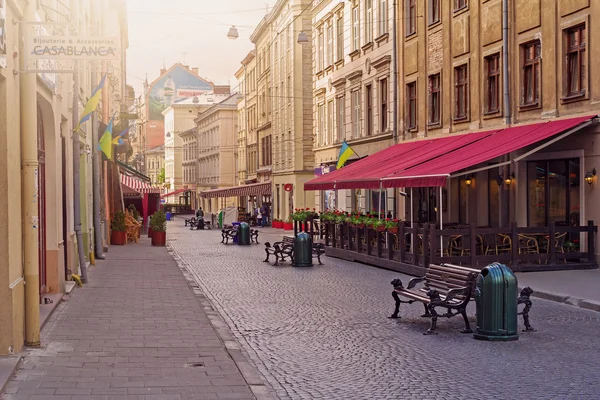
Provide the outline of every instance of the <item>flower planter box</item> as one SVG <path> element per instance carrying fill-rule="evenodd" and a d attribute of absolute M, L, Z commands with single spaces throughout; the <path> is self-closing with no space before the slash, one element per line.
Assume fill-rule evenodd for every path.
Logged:
<path fill-rule="evenodd" d="M 152 237 L 152 245 L 155 246 L 165 246 L 166 244 L 166 232 L 153 232 Z"/>
<path fill-rule="evenodd" d="M 283 229 L 287 231 L 292 230 L 293 230 L 293 223 L 288 223 L 286 222 L 282 225 L 284 225 Z"/>
<path fill-rule="evenodd" d="M 277 227 L 277 229 L 284 229 L 284 223 L 283 221 L 279 221 Z"/>
<path fill-rule="evenodd" d="M 388 232 L 392 234 L 397 234 L 398 232 L 398 227 L 393 227 L 395 228 L 388 228 Z"/>
<path fill-rule="evenodd" d="M 114 245 L 125 245 L 127 242 L 127 232 L 125 232 L 111 231 L 111 244 Z"/>
<path fill-rule="evenodd" d="M 386 228 L 385 226 L 380 226 L 379 228 L 378 226 L 376 230 L 379 232 L 383 232 L 387 229 Z"/>

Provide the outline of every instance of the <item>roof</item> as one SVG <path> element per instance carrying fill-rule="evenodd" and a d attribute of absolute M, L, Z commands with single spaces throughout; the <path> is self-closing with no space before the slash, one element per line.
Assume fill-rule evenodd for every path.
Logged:
<path fill-rule="evenodd" d="M 160 145 L 162 146 L 158 146 L 146 151 L 146 155 L 147 154 L 164 153 L 164 145 Z"/>
<path fill-rule="evenodd" d="M 215 87 L 214 86 L 213 82 L 211 82 L 200 76 L 192 70 L 184 65 L 180 63 L 175 63 L 167 70 L 163 73 L 161 74 L 149 84 L 147 90 L 147 94 L 151 93 L 152 90 L 154 85 L 164 77 L 169 75 L 176 67 L 180 67 L 186 70 L 191 74 L 210 85 L 211 87 Z"/>

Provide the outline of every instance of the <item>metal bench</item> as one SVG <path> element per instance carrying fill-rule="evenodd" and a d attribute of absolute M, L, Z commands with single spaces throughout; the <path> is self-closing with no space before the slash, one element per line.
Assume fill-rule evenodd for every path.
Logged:
<path fill-rule="evenodd" d="M 230 239 L 233 240 L 237 237 L 238 233 L 237 229 L 222 229 L 222 239 L 221 243 L 226 244 L 228 244 Z"/>
<path fill-rule="evenodd" d="M 411 279 L 405 289 L 400 279 L 394 279 L 391 283 L 394 288 L 392 295 L 395 301 L 395 309 L 390 318 L 399 318 L 399 309 L 401 303 L 421 302 L 424 306 L 425 312 L 422 317 L 431 318 L 431 326 L 424 334 L 428 335 L 436 334 L 437 320 L 440 316 L 450 318 L 459 314 L 463 316 L 465 327 L 461 333 L 473 333 L 466 312 L 466 307 L 473 296 L 478 271 L 473 269 L 449 264 L 438 265 L 432 264 L 427 269 L 425 276 Z M 437 306 L 447 309 L 446 313 L 439 315 L 436 310 Z M 405 301 L 400 300 L 401 295 L 411 300 Z M 422 287 L 417 289 L 416 285 L 422 283 Z"/>
<path fill-rule="evenodd" d="M 288 256 L 293 264 L 294 258 L 294 237 L 288 236 L 283 236 L 282 241 L 276 242 L 271 246 L 268 242 L 265 249 L 267 256 L 264 261 L 268 263 L 271 253 L 275 256 L 275 265 L 278 265 L 278 260 L 285 261 Z M 325 246 L 321 243 L 313 243 L 312 248 L 312 257 L 317 258 L 319 265 L 323 265 L 321 257 L 325 252 Z"/>

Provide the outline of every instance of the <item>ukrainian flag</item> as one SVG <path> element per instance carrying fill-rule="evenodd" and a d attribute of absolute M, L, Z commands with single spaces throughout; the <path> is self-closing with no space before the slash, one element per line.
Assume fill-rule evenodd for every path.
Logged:
<path fill-rule="evenodd" d="M 98 149 L 102 151 L 110 161 L 112 158 L 112 150 L 113 142 L 112 138 L 113 122 L 115 113 L 111 119 L 105 131 L 98 144 Z"/>
<path fill-rule="evenodd" d="M 80 120 L 76 127 L 75 131 L 79 131 L 81 125 L 90 119 L 92 113 L 96 110 L 98 105 L 101 98 L 101 93 L 105 82 L 106 74 L 102 78 L 101 82 L 92 93 L 84 109 Z"/>
<path fill-rule="evenodd" d="M 356 154 L 348 144 L 344 141 L 340 150 L 340 151 L 337 164 L 336 169 L 339 169 L 343 167 L 343 166 L 346 162 L 351 156 Z"/>
<path fill-rule="evenodd" d="M 129 126 L 128 128 L 123 131 L 123 132 L 113 139 L 112 143 L 116 145 L 121 145 L 123 144 L 123 140 L 122 137 L 123 137 L 129 132 L 130 128 Z"/>

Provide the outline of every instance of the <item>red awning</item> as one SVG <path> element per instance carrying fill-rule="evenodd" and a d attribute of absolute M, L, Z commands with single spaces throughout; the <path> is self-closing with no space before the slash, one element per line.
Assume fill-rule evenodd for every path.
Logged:
<path fill-rule="evenodd" d="M 201 196 L 205 198 L 222 198 L 235 197 L 250 196 L 271 195 L 271 182 L 263 182 L 261 183 L 251 184 L 234 187 L 225 188 L 221 189 L 215 189 L 201 192 Z"/>
<path fill-rule="evenodd" d="M 168 197 L 177 195 L 187 191 L 189 191 L 192 189 L 179 189 L 162 195 L 161 194 L 161 198 L 166 198 Z"/>
<path fill-rule="evenodd" d="M 140 193 L 160 193 L 160 189 L 152 187 L 149 183 L 128 175 L 121 174 L 121 183 L 125 186 L 134 191 Z"/>
<path fill-rule="evenodd" d="M 579 129 L 581 124 L 586 123 L 597 116 L 596 115 L 566 119 L 513 127 L 502 130 L 447 154 L 430 160 L 426 162 L 401 171 L 397 171 L 382 179 L 383 188 L 398 187 L 423 187 L 444 186 L 447 177 L 451 174 L 524 148 L 563 132 L 566 132 L 575 128 Z"/>
<path fill-rule="evenodd" d="M 441 138 L 422 140 L 398 144 L 381 151 L 334 172 L 312 180 L 304 184 L 304 190 L 322 190 L 365 188 L 378 189 L 381 179 L 396 171 L 400 171 L 457 149 L 468 144 L 475 142 L 498 131 L 489 131 L 470 134 L 454 135 Z"/>

